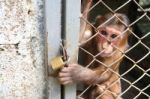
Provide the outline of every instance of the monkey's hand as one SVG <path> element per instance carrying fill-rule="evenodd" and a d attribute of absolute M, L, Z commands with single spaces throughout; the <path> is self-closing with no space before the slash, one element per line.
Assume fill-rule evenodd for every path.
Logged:
<path fill-rule="evenodd" d="M 92 82 L 93 81 L 94 81 L 96 76 L 97 76 L 95 72 L 95 71 L 92 70 L 84 67 L 78 64 L 69 64 L 68 67 L 66 67 L 62 68 L 60 72 L 59 71 L 59 76 L 58 76 L 60 83 L 66 85 L 64 84 L 77 83 L 83 82 L 81 83 L 91 84 Z"/>
<path fill-rule="evenodd" d="M 107 87 L 105 84 L 101 84 L 100 86 L 100 84 L 96 84 L 97 86 L 97 93 L 101 93 L 105 91 Z"/>

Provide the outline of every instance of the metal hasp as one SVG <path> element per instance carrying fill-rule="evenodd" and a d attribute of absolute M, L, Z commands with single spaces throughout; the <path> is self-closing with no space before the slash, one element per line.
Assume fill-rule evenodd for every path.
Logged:
<path fill-rule="evenodd" d="M 68 55 L 70 59 L 70 61 L 68 62 L 73 63 L 77 62 L 78 54 L 78 44 L 79 40 L 80 26 L 80 17 L 81 11 L 80 13 L 81 7 L 81 0 L 65 0 L 65 22 L 64 20 L 65 24 L 65 31 L 66 45 L 65 45 L 67 49 L 66 48 L 67 52 Z M 64 91 L 64 99 L 76 99 L 76 85 L 74 84 L 70 85 L 66 85 Z"/>
<path fill-rule="evenodd" d="M 61 33 L 61 0 L 46 0 L 45 3 L 46 22 L 46 30 L 48 34 L 47 41 L 48 45 L 47 43 L 48 49 L 48 61 L 49 63 L 47 64 L 50 64 L 50 60 L 60 54 L 59 52 L 60 52 Z M 47 79 L 47 99 L 61 99 L 61 86 L 57 78 L 55 77 L 49 76 Z M 48 66 L 48 70 L 49 74 L 53 71 L 51 67 L 50 69 L 50 66 Z"/>
<path fill-rule="evenodd" d="M 46 11 L 46 24 L 48 35 L 48 61 L 55 57 L 59 55 L 60 48 L 60 44 L 62 41 L 62 39 L 65 40 L 64 46 L 66 47 L 66 51 L 68 55 L 70 60 L 69 63 L 73 63 L 77 62 L 78 54 L 78 44 L 80 28 L 80 14 L 81 4 L 81 0 L 47 0 L 45 1 Z M 64 88 L 64 94 L 62 95 L 60 83 L 59 83 L 57 78 L 53 77 L 48 77 L 48 91 L 48 99 L 76 99 L 76 85 L 74 84 L 70 85 L 66 85 Z M 48 69 L 49 73 L 53 70 L 50 68 Z M 48 64 L 50 64 L 49 62 Z M 62 97 L 63 96 L 65 97 Z"/>

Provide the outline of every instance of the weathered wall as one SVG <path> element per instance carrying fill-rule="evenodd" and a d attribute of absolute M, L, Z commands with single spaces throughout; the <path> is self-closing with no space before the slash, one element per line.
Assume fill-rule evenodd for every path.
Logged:
<path fill-rule="evenodd" d="M 0 0 L 0 99 L 44 99 L 42 98 L 46 96 L 44 94 L 45 84 L 45 80 L 46 74 L 44 58 L 45 56 L 45 40 L 44 18 L 44 0 Z"/>

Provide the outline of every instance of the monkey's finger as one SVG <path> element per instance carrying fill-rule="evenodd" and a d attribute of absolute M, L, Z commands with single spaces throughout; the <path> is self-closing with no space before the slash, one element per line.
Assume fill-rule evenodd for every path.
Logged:
<path fill-rule="evenodd" d="M 68 71 L 68 73 L 72 71 L 74 68 L 72 67 L 65 67 L 61 69 L 61 72 L 67 73 Z"/>
<path fill-rule="evenodd" d="M 61 72 L 59 73 L 59 77 L 70 77 L 71 76 L 70 73 L 65 72 L 67 73 Z"/>
<path fill-rule="evenodd" d="M 72 82 L 72 81 L 71 77 L 62 77 L 58 78 L 61 84 L 67 83 L 68 82 Z"/>
<path fill-rule="evenodd" d="M 68 64 L 68 67 L 74 67 L 78 65 L 79 64 Z"/>
<path fill-rule="evenodd" d="M 62 68 L 60 72 L 64 72 L 64 73 L 69 71 L 68 68 L 69 67 L 66 67 Z"/>
<path fill-rule="evenodd" d="M 71 81 L 66 81 L 62 83 L 63 85 L 72 84 L 73 83 L 72 79 Z"/>
<path fill-rule="evenodd" d="M 98 85 L 97 83 L 98 91 L 101 92 L 105 92 L 103 91 L 107 88 L 106 87 L 105 85 Z"/>

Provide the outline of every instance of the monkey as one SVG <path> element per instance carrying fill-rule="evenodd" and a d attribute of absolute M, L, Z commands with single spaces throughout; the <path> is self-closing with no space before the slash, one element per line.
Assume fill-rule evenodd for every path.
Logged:
<path fill-rule="evenodd" d="M 122 60 L 122 56 L 123 56 L 122 52 L 126 52 L 125 51 L 128 47 L 128 40 L 129 32 L 126 32 L 127 26 L 129 25 L 129 21 L 126 15 L 117 13 L 112 16 L 112 14 L 106 14 L 104 17 L 98 16 L 96 25 L 94 26 L 98 27 L 97 29 L 100 34 L 100 36 L 96 37 L 96 41 L 98 42 L 99 41 L 98 49 L 102 51 L 104 51 L 104 53 L 102 52 L 100 56 L 105 60 L 109 62 L 107 63 L 104 61 L 105 64 L 109 65 L 114 62 L 113 61 L 117 60 L 117 58 L 119 59 L 118 62 L 117 62 L 110 67 L 111 69 L 115 71 L 115 73 L 111 73 L 111 77 L 107 80 L 100 84 L 97 84 L 97 92 L 95 92 L 99 94 L 103 92 L 104 92 L 104 95 L 100 95 L 102 96 L 97 99 L 116 99 L 116 96 L 118 99 L 118 96 L 121 92 L 121 87 L 119 77 L 118 73 L 119 75 L 119 65 Z M 102 23 L 103 20 L 111 19 L 109 18 L 113 18 L 111 20 L 100 26 L 98 25 Z M 107 38 L 103 38 L 103 36 L 105 37 Z M 117 47 L 118 49 L 114 48 Z M 107 88 L 108 90 L 104 89 Z M 110 59 L 111 61 L 111 62 L 109 61 Z M 113 85 L 111 87 L 111 84 Z M 110 46 L 113 45 L 115 46 Z M 109 50 L 104 50 L 107 49 Z M 110 57 L 112 56 L 112 58 Z M 108 73 L 110 73 L 109 71 Z M 117 74 L 115 74 L 116 72 Z M 109 85 L 110 87 L 108 87 Z M 123 33 L 124 32 L 126 33 Z M 117 38 L 118 37 L 120 38 Z M 116 40 L 113 40 L 114 39 Z M 112 55 L 111 54 L 112 52 Z M 116 81 L 118 82 L 115 82 Z"/>
<path fill-rule="evenodd" d="M 82 18 L 86 19 L 85 20 L 89 19 L 89 15 L 90 16 L 88 12 L 93 3 L 93 0 L 80 0 L 82 1 L 81 5 L 82 3 L 81 14 L 82 12 L 81 16 L 80 25 L 81 23 L 80 28 L 80 32 L 79 36 L 80 34 L 79 38 L 79 42 L 85 41 L 85 40 L 91 36 L 91 32 L 90 34 L 89 31 L 86 31 L 87 33 L 86 34 L 88 35 L 84 35 L 85 33 L 84 34 L 85 30 L 87 30 L 87 28 L 91 28 L 92 27 L 88 25 Z"/>
<path fill-rule="evenodd" d="M 78 83 L 82 83 L 86 85 L 93 85 L 93 86 L 88 93 L 87 96 L 83 96 L 83 99 L 94 99 L 98 96 L 98 99 L 115 99 L 120 95 L 121 91 L 121 86 L 119 76 L 119 65 L 123 58 L 123 54 L 128 47 L 128 40 L 129 32 L 124 30 L 128 30 L 129 21 L 126 15 L 118 13 L 112 14 L 110 14 L 110 13 L 103 16 L 98 16 L 94 25 L 95 28 L 91 28 L 87 31 L 90 31 L 91 35 L 95 37 L 86 44 L 82 47 L 85 48 L 90 53 L 94 55 L 95 61 L 92 65 L 88 68 L 76 63 L 72 64 L 68 64 L 68 67 L 63 67 L 59 73 L 59 81 L 63 84 Z M 91 60 L 87 55 L 85 61 L 93 60 L 93 57 Z"/>

